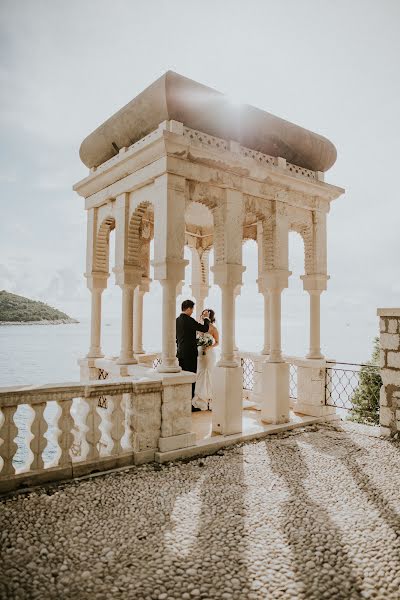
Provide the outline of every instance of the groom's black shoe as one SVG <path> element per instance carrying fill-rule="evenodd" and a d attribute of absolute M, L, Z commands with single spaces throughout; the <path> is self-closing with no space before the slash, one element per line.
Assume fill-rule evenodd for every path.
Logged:
<path fill-rule="evenodd" d="M 197 412 L 201 410 L 200 408 L 194 407 L 192 404 L 191 409 L 192 412 Z"/>

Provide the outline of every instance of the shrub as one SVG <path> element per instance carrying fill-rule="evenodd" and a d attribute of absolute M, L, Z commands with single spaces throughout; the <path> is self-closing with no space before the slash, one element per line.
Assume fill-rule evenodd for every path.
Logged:
<path fill-rule="evenodd" d="M 352 400 L 353 404 L 353 408 L 350 413 L 349 420 L 365 424 L 374 425 L 379 424 L 379 405 L 380 389 L 382 384 L 382 380 L 379 369 L 380 342 L 378 336 L 374 340 L 374 346 L 371 360 L 366 363 L 367 366 L 362 366 L 359 375 L 359 384 L 354 393 Z"/>

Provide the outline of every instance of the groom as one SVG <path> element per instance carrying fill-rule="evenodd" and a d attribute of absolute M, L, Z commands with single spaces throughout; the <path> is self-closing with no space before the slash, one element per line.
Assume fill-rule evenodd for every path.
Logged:
<path fill-rule="evenodd" d="M 207 317 L 204 320 L 204 325 L 196 321 L 192 316 L 195 304 L 190 300 L 186 300 L 182 302 L 181 308 L 182 312 L 176 320 L 176 331 L 177 355 L 179 364 L 183 370 L 197 373 L 197 363 L 198 353 L 196 337 L 196 331 L 207 332 L 209 328 L 210 321 Z M 195 382 L 192 385 L 192 397 L 194 396 Z M 205 311 L 203 314 L 208 317 L 208 311 Z"/>

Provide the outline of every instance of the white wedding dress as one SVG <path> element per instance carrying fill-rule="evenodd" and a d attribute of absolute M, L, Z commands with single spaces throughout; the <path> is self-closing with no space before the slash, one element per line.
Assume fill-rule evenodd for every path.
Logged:
<path fill-rule="evenodd" d="M 211 410 L 212 398 L 212 377 L 216 361 L 215 350 L 211 345 L 203 355 L 203 349 L 200 345 L 198 349 L 197 378 L 196 377 L 195 393 L 192 402 L 193 407 L 197 408 L 203 411 Z"/>

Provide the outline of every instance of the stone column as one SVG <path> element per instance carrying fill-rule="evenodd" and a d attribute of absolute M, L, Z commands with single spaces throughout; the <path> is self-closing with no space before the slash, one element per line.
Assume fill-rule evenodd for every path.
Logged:
<path fill-rule="evenodd" d="M 154 278 L 160 281 L 162 289 L 162 361 L 158 368 L 159 373 L 177 372 L 181 371 L 176 355 L 176 308 L 177 286 L 185 277 L 185 268 L 189 261 L 183 259 L 185 236 L 185 218 L 186 182 L 184 178 L 166 173 L 157 179 L 154 185 L 155 224 L 154 235 L 155 244 L 154 251 Z M 190 395 L 188 401 L 190 406 Z"/>
<path fill-rule="evenodd" d="M 268 290 L 263 291 L 264 309 L 264 344 L 262 349 L 261 354 L 266 355 L 270 355 L 270 327 L 269 323 L 270 315 L 270 299 Z"/>
<path fill-rule="evenodd" d="M 284 269 L 267 271 L 263 275 L 265 287 L 268 291 L 269 295 L 270 351 L 269 358 L 262 364 L 262 373 L 264 396 L 261 411 L 261 419 L 266 422 L 271 423 L 283 423 L 289 421 L 289 365 L 283 361 L 281 346 L 281 296 L 282 292 L 288 285 L 288 279 L 290 272 Z"/>
<path fill-rule="evenodd" d="M 159 372 L 179 372 L 180 369 L 176 355 L 176 311 L 177 281 L 169 279 L 160 280 L 162 287 L 162 362 L 158 369 Z"/>
<path fill-rule="evenodd" d="M 270 324 L 270 348 L 269 361 L 273 363 L 278 363 L 283 362 L 281 348 L 281 295 L 284 288 L 279 287 L 277 288 L 271 288 L 269 291 L 270 304 L 269 308 Z"/>
<path fill-rule="evenodd" d="M 131 255 L 129 249 L 131 240 L 129 239 L 130 235 L 129 228 L 130 218 L 129 214 L 130 210 L 130 197 L 128 193 L 121 193 L 115 200 L 116 234 L 115 243 L 115 267 L 113 268 L 116 284 L 121 288 L 122 292 L 121 325 L 121 346 L 120 355 L 117 360 L 117 364 L 124 365 L 135 364 L 137 361 L 133 354 L 133 300 L 135 288 L 140 284 L 143 270 L 140 264 L 140 259 L 138 255 Z"/>
<path fill-rule="evenodd" d="M 237 286 L 236 287 L 234 291 L 234 308 L 233 329 L 233 346 L 236 358 L 239 350 L 239 349 L 236 342 L 236 316 L 235 318 L 236 310 L 236 300 L 237 296 L 239 296 L 241 292 L 241 285 Z"/>
<path fill-rule="evenodd" d="M 107 285 L 108 272 L 107 274 L 95 274 L 85 275 L 87 278 L 87 285 L 91 292 L 91 321 L 90 348 L 86 358 L 100 358 L 104 356 L 101 350 L 101 306 L 102 294 Z"/>
<path fill-rule="evenodd" d="M 137 361 L 133 354 L 133 308 L 134 286 L 125 284 L 120 286 L 122 290 L 122 307 L 121 330 L 121 348 L 120 355 L 117 361 L 118 364 L 135 364 Z"/>
<path fill-rule="evenodd" d="M 309 290 L 310 308 L 310 347 L 306 358 L 315 359 L 319 359 L 324 357 L 321 352 L 320 343 L 320 301 L 321 291 L 313 291 Z"/>
<path fill-rule="evenodd" d="M 135 288 L 139 285 L 141 278 L 141 268 L 127 265 L 121 269 L 117 267 L 114 268 L 116 283 L 122 290 L 121 330 L 121 349 L 119 358 L 117 360 L 117 364 L 125 365 L 138 363 L 133 354 L 133 301 Z"/>
<path fill-rule="evenodd" d="M 149 290 L 150 280 L 147 278 L 142 278 L 142 283 L 135 288 L 133 306 L 134 304 L 133 315 L 134 322 L 133 335 L 133 351 L 135 355 L 141 355 L 145 354 L 145 350 L 143 348 L 143 300 L 144 296 Z"/>
<path fill-rule="evenodd" d="M 264 338 L 263 347 L 261 351 L 261 355 L 269 355 L 270 351 L 270 329 L 269 324 L 270 302 L 268 289 L 266 287 L 263 277 L 263 273 L 266 268 L 267 258 L 265 250 L 266 243 L 265 236 L 267 232 L 267 229 L 262 221 L 257 221 L 257 238 L 258 260 L 258 277 L 257 281 L 259 294 L 260 292 L 263 296 L 264 304 L 264 324 L 263 322 Z"/>
<path fill-rule="evenodd" d="M 268 248 L 268 252 L 263 252 L 261 279 L 263 287 L 263 292 L 269 295 L 269 319 L 266 319 L 269 324 L 270 351 L 268 359 L 262 365 L 262 387 L 264 391 L 261 413 L 261 419 L 266 422 L 275 424 L 289 422 L 289 365 L 283 361 L 281 345 L 281 296 L 283 289 L 288 288 L 288 277 L 292 274 L 288 270 L 288 246 L 289 220 L 287 214 L 287 207 L 282 201 L 276 201 L 273 207 L 273 213 L 268 222 L 263 224 L 262 237 L 263 248 Z M 265 334 L 268 338 L 268 330 Z"/>
<path fill-rule="evenodd" d="M 204 307 L 205 300 L 208 295 L 210 286 L 209 285 L 209 260 L 208 253 L 204 253 L 200 254 L 198 248 L 190 247 L 192 258 L 192 277 L 191 286 L 192 294 L 195 299 L 195 306 L 196 318 L 199 319 Z"/>
<path fill-rule="evenodd" d="M 192 295 L 195 300 L 195 305 L 196 319 L 199 320 L 202 313 L 204 309 L 204 304 L 205 300 L 208 295 L 209 291 L 209 286 L 205 284 L 193 283 L 191 285 Z"/>
<path fill-rule="evenodd" d="M 380 345 L 381 349 L 380 356 L 381 375 L 383 384 L 380 391 L 380 427 L 381 435 L 394 437 L 398 439 L 400 431 L 400 308 L 381 308 L 376 312 L 380 318 Z"/>
<path fill-rule="evenodd" d="M 237 286 L 233 283 L 228 282 L 218 284 L 221 290 L 222 302 L 221 335 L 221 355 L 217 366 L 230 367 L 236 367 L 238 364 L 235 355 L 235 342 L 234 338 L 235 330 L 235 289 Z M 217 280 L 218 275 L 224 267 L 214 267 L 214 274 Z M 244 267 L 240 267 L 240 275 L 242 272 Z"/>
<path fill-rule="evenodd" d="M 315 274 L 313 275 L 306 275 L 302 276 L 304 290 L 309 293 L 310 303 L 310 309 L 309 320 L 310 326 L 309 351 L 306 358 L 311 359 L 323 359 L 324 357 L 321 352 L 320 343 L 320 298 L 321 294 L 327 287 L 328 276 L 321 274 Z"/>
<path fill-rule="evenodd" d="M 213 212 L 214 222 L 214 232 L 215 264 L 212 268 L 215 284 L 220 287 L 222 298 L 221 331 L 220 330 L 221 356 L 213 373 L 213 396 L 212 425 L 213 431 L 226 435 L 238 433 L 242 428 L 243 371 L 235 355 L 234 327 L 235 313 L 235 296 L 242 283 L 242 274 L 245 269 L 242 265 L 242 229 L 244 215 L 243 194 L 236 190 L 228 189 L 223 191 L 216 208 Z"/>

